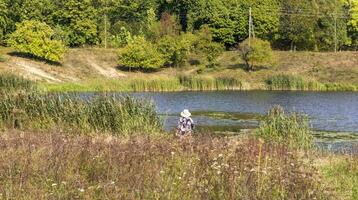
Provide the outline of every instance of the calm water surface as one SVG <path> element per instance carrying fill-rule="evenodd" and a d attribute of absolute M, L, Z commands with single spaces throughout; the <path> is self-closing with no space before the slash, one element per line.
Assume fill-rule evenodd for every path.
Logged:
<path fill-rule="evenodd" d="M 224 91 L 222 92 L 182 92 L 160 93 L 131 93 L 134 97 L 151 99 L 156 106 L 158 112 L 165 116 L 165 125 L 167 129 L 174 127 L 180 112 L 186 108 L 193 112 L 193 117 L 199 125 L 206 126 L 239 126 L 245 128 L 252 128 L 258 125 L 258 119 L 250 116 L 264 115 L 274 105 L 281 105 L 287 112 L 297 112 L 307 114 L 311 121 L 313 130 L 340 132 L 354 132 L 358 133 L 358 93 L 352 92 L 292 92 L 270 91 Z M 247 116 L 241 118 L 236 116 Z"/>

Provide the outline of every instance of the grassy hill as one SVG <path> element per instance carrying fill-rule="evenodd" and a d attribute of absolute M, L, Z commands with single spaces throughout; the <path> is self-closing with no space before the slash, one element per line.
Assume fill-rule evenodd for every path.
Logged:
<path fill-rule="evenodd" d="M 118 66 L 116 49 L 85 48 L 79 49 L 69 49 L 61 65 L 52 65 L 44 61 L 32 59 L 15 54 L 10 48 L 0 48 L 0 55 L 4 55 L 0 61 L 0 73 L 10 73 L 17 74 L 29 79 L 38 81 L 43 88 L 52 91 L 123 91 L 144 90 L 149 91 L 156 90 L 163 91 L 182 90 L 239 89 L 247 90 L 254 89 L 270 89 L 341 90 L 357 90 L 358 82 L 358 52 L 319 53 L 313 52 L 290 52 L 276 51 L 274 60 L 270 63 L 262 63 L 256 71 L 248 72 L 243 69 L 244 65 L 237 51 L 226 51 L 218 60 L 221 65 L 215 68 L 201 69 L 200 64 L 194 57 L 182 68 L 169 68 L 154 72 L 129 71 Z M 277 84 L 273 87 L 268 87 L 268 83 Z M 280 76 L 277 80 L 276 76 Z"/>

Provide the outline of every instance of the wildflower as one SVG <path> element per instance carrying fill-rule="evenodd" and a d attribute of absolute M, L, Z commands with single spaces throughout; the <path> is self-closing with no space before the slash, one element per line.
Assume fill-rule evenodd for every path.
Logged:
<path fill-rule="evenodd" d="M 183 177 L 178 177 L 179 180 L 183 179 L 181 178 Z"/>
<path fill-rule="evenodd" d="M 113 181 L 110 183 L 113 185 L 116 183 Z"/>
<path fill-rule="evenodd" d="M 171 152 L 171 155 L 174 155 L 175 153 L 176 152 Z"/>
<path fill-rule="evenodd" d="M 85 190 L 83 188 L 79 188 L 78 190 L 83 193 Z"/>
<path fill-rule="evenodd" d="M 222 173 L 219 169 L 217 172 L 218 176 L 219 175 Z"/>

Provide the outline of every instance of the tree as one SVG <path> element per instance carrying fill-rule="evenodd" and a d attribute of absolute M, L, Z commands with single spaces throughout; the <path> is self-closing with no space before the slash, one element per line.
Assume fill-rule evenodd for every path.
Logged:
<path fill-rule="evenodd" d="M 153 44 L 149 42 L 143 37 L 139 36 L 140 37 L 134 37 L 133 41 L 132 41 L 125 47 L 119 50 L 119 65 L 124 67 L 128 67 L 130 69 L 134 68 L 137 69 L 147 69 L 151 70 L 161 68 L 164 64 L 164 60 L 163 56 L 159 52 L 156 46 Z"/>
<path fill-rule="evenodd" d="M 267 41 L 255 38 L 253 39 L 248 39 L 241 43 L 240 46 L 240 52 L 241 56 L 245 63 L 247 71 L 253 70 L 256 64 L 270 61 L 272 59 L 273 53 L 270 43 Z"/>
<path fill-rule="evenodd" d="M 281 14 L 279 33 L 278 42 L 280 47 L 283 48 L 287 46 L 292 50 L 297 50 L 295 49 L 304 50 L 311 50 L 315 49 L 315 31 L 317 19 L 317 15 L 312 11 L 314 7 L 310 0 L 286 0 L 281 3 L 282 10 L 289 14 Z"/>
<path fill-rule="evenodd" d="M 44 23 L 36 21 L 25 21 L 16 25 L 16 31 L 9 36 L 8 44 L 18 51 L 22 53 L 26 53 L 37 57 L 49 60 L 49 61 L 58 62 L 62 59 L 65 49 L 63 44 L 59 41 L 53 39 L 54 32 L 49 26 Z"/>
<path fill-rule="evenodd" d="M 205 26 L 198 32 L 197 33 L 197 39 L 195 42 L 195 48 L 198 54 L 203 54 L 205 57 L 209 67 L 215 66 L 217 63 L 216 64 L 216 59 L 221 55 L 224 50 L 224 46 L 223 45 L 219 43 L 213 42 L 213 37 L 209 27 Z"/>
<path fill-rule="evenodd" d="M 347 0 L 347 3 L 350 15 L 348 22 L 348 34 L 352 41 L 352 47 L 356 49 L 358 48 L 358 1 Z"/>
<path fill-rule="evenodd" d="M 158 43 L 158 49 L 161 54 L 163 54 L 163 56 L 165 60 L 165 65 L 170 66 L 180 67 L 181 66 L 188 60 L 188 57 L 191 52 L 195 38 L 196 37 L 192 34 L 188 33 L 189 34 L 183 34 L 179 36 L 173 36 L 167 35 L 161 38 Z"/>
<path fill-rule="evenodd" d="M 7 5 L 5 1 L 4 0 L 0 0 L 0 44 L 4 43 L 3 42 L 4 37 L 6 33 L 8 22 L 8 20 L 7 15 L 8 17 L 7 9 Z"/>
<path fill-rule="evenodd" d="M 90 0 L 60 0 L 56 2 L 56 6 L 57 10 L 54 14 L 54 20 L 57 24 L 61 26 L 62 31 L 67 32 L 68 41 L 65 41 L 66 44 L 73 47 L 80 46 L 86 44 L 95 44 L 98 40 L 98 31 L 97 20 L 98 18 L 96 9 L 92 5 Z"/>
<path fill-rule="evenodd" d="M 218 0 L 199 0 L 189 13 L 188 16 L 192 24 L 191 26 L 195 29 L 199 29 L 204 25 L 208 25 L 213 35 L 213 40 L 224 44 L 228 47 L 232 47 L 240 41 L 242 41 L 248 37 L 248 31 L 249 9 L 251 6 L 253 15 L 256 35 L 264 38 L 271 39 L 278 30 L 279 24 L 279 17 L 278 13 L 279 7 L 279 0 L 268 0 L 264 1 L 256 0 L 228 0 L 224 1 Z"/>

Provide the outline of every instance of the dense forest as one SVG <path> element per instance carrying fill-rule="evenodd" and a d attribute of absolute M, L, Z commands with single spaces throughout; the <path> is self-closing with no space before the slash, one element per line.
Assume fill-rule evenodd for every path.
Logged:
<path fill-rule="evenodd" d="M 33 20 L 46 23 L 53 31 L 52 37 L 63 42 L 67 47 L 78 47 L 86 45 L 93 45 L 111 47 L 122 47 L 128 37 L 141 36 L 153 42 L 166 35 L 180 35 L 184 33 L 195 33 L 204 27 L 208 27 L 214 41 L 222 44 L 228 49 L 235 47 L 249 36 L 249 13 L 251 8 L 253 27 L 252 31 L 254 36 L 269 41 L 274 48 L 284 50 L 311 50 L 315 51 L 356 50 L 358 46 L 358 0 L 352 0 L 221 0 L 0 0 L 0 43 L 7 46 L 8 38 L 16 29 L 16 24 L 29 20 Z"/>

